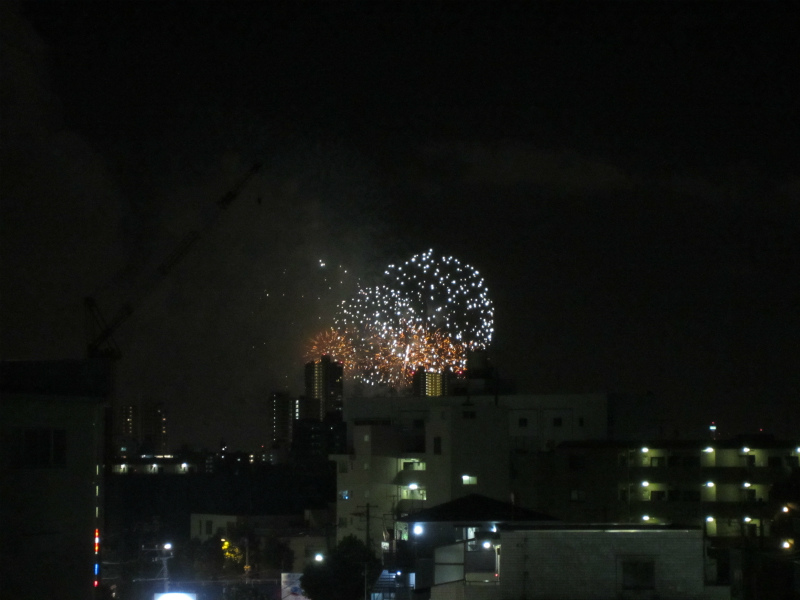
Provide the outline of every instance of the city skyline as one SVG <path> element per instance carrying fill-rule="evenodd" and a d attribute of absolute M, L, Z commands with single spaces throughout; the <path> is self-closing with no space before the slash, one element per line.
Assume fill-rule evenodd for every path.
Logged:
<path fill-rule="evenodd" d="M 135 299 L 134 311 L 114 335 L 123 356 L 117 365 L 117 397 L 122 405 L 156 400 L 167 405 L 173 442 L 213 446 L 221 438 L 248 448 L 262 443 L 265 427 L 257 424 L 273 391 L 301 391 L 305 350 L 312 337 L 333 323 L 337 304 L 379 281 L 384 268 L 430 248 L 474 266 L 485 277 L 495 311 L 491 358 L 500 375 L 526 392 L 614 392 L 652 396 L 652 418 L 689 437 L 702 435 L 712 419 L 728 434 L 764 429 L 786 438 L 799 430 L 800 216 L 794 124 L 798 119 L 794 32 L 782 7 L 735 5 L 519 4 L 245 4 L 234 8 L 220 4 L 22 2 L 2 5 L 3 100 L 0 256 L 2 359 L 79 359 L 85 352 L 83 297 L 94 296 L 107 318 Z M 203 233 L 167 277 L 156 269 L 192 230 Z M 216 204 L 256 162 L 265 165 L 225 210 Z"/>

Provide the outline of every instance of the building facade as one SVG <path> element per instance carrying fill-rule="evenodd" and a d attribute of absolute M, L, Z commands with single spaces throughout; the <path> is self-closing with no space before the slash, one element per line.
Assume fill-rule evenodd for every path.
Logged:
<path fill-rule="evenodd" d="M 736 546 L 745 538 L 771 539 L 774 520 L 789 510 L 785 498 L 776 496 L 772 490 L 799 474 L 800 443 L 779 441 L 763 434 L 723 440 L 686 441 L 672 440 L 634 444 L 626 442 L 565 442 L 548 452 L 514 456 L 514 481 L 512 485 L 519 496 L 528 498 L 533 505 L 566 521 L 585 522 L 593 521 L 655 524 L 676 523 L 700 527 L 719 546 Z M 779 544 L 782 540 L 775 539 L 768 543 Z"/>
<path fill-rule="evenodd" d="M 104 452 L 106 415 L 113 390 L 111 364 L 102 358 L 84 361 L 0 362 L 0 463 L 2 467 L 0 520 L 4 525 L 4 538 L 0 550 L 0 576 L 3 597 L 24 599 L 61 598 L 68 600 L 87 600 L 94 597 L 100 582 L 101 549 L 105 532 Z"/>
<path fill-rule="evenodd" d="M 329 457 L 337 463 L 337 535 L 339 539 L 351 534 L 363 539 L 368 538 L 374 550 L 388 548 L 395 519 L 450 500 L 477 493 L 501 501 L 517 500 L 512 487 L 511 457 L 513 452 L 549 448 L 564 440 L 605 439 L 607 427 L 607 403 L 604 394 L 583 395 L 538 395 L 419 398 L 346 399 L 343 413 L 348 427 L 348 452 Z"/>
<path fill-rule="evenodd" d="M 343 363 L 331 360 L 330 356 L 324 355 L 318 360 L 310 362 L 305 365 L 305 396 L 318 402 L 319 408 L 318 419 L 323 420 L 329 415 L 341 415 L 343 396 Z"/>

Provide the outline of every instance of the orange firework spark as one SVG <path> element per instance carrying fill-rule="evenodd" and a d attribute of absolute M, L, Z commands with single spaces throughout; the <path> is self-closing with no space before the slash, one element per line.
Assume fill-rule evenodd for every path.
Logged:
<path fill-rule="evenodd" d="M 319 333 L 311 340 L 311 344 L 304 358 L 308 361 L 318 360 L 321 356 L 326 355 L 343 364 L 345 372 L 350 373 L 354 371 L 356 367 L 355 362 L 355 353 L 349 337 L 338 332 L 334 328 L 329 328 Z"/>

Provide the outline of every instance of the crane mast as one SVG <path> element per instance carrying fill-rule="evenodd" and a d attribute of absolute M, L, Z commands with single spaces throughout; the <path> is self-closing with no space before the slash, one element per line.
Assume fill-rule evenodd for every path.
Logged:
<path fill-rule="evenodd" d="M 84 303 L 91 328 L 95 333 L 91 335 L 87 345 L 87 354 L 90 358 L 103 356 L 118 359 L 122 355 L 113 335 L 118 329 L 135 311 L 135 302 L 128 302 L 122 305 L 110 320 L 105 319 L 94 297 L 90 296 L 84 299 Z M 236 199 L 246 184 L 261 168 L 261 163 L 255 163 L 237 183 L 216 202 L 217 210 L 201 231 L 193 230 L 187 233 L 175 247 L 156 268 L 159 277 L 138 298 L 145 296 L 186 256 L 197 241 L 212 227 L 223 211 L 227 209 Z"/>

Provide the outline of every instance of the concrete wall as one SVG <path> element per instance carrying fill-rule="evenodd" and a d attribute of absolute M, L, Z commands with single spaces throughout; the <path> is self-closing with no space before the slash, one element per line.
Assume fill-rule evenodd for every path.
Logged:
<path fill-rule="evenodd" d="M 549 600 L 607 600 L 621 597 L 675 599 L 699 598 L 704 594 L 702 547 L 702 533 L 698 530 L 650 530 L 640 531 L 564 530 L 535 530 L 531 531 L 504 532 L 502 536 L 500 577 L 503 598 L 523 598 Z M 653 560 L 655 573 L 653 590 L 623 590 L 622 562 L 626 560 Z"/>

